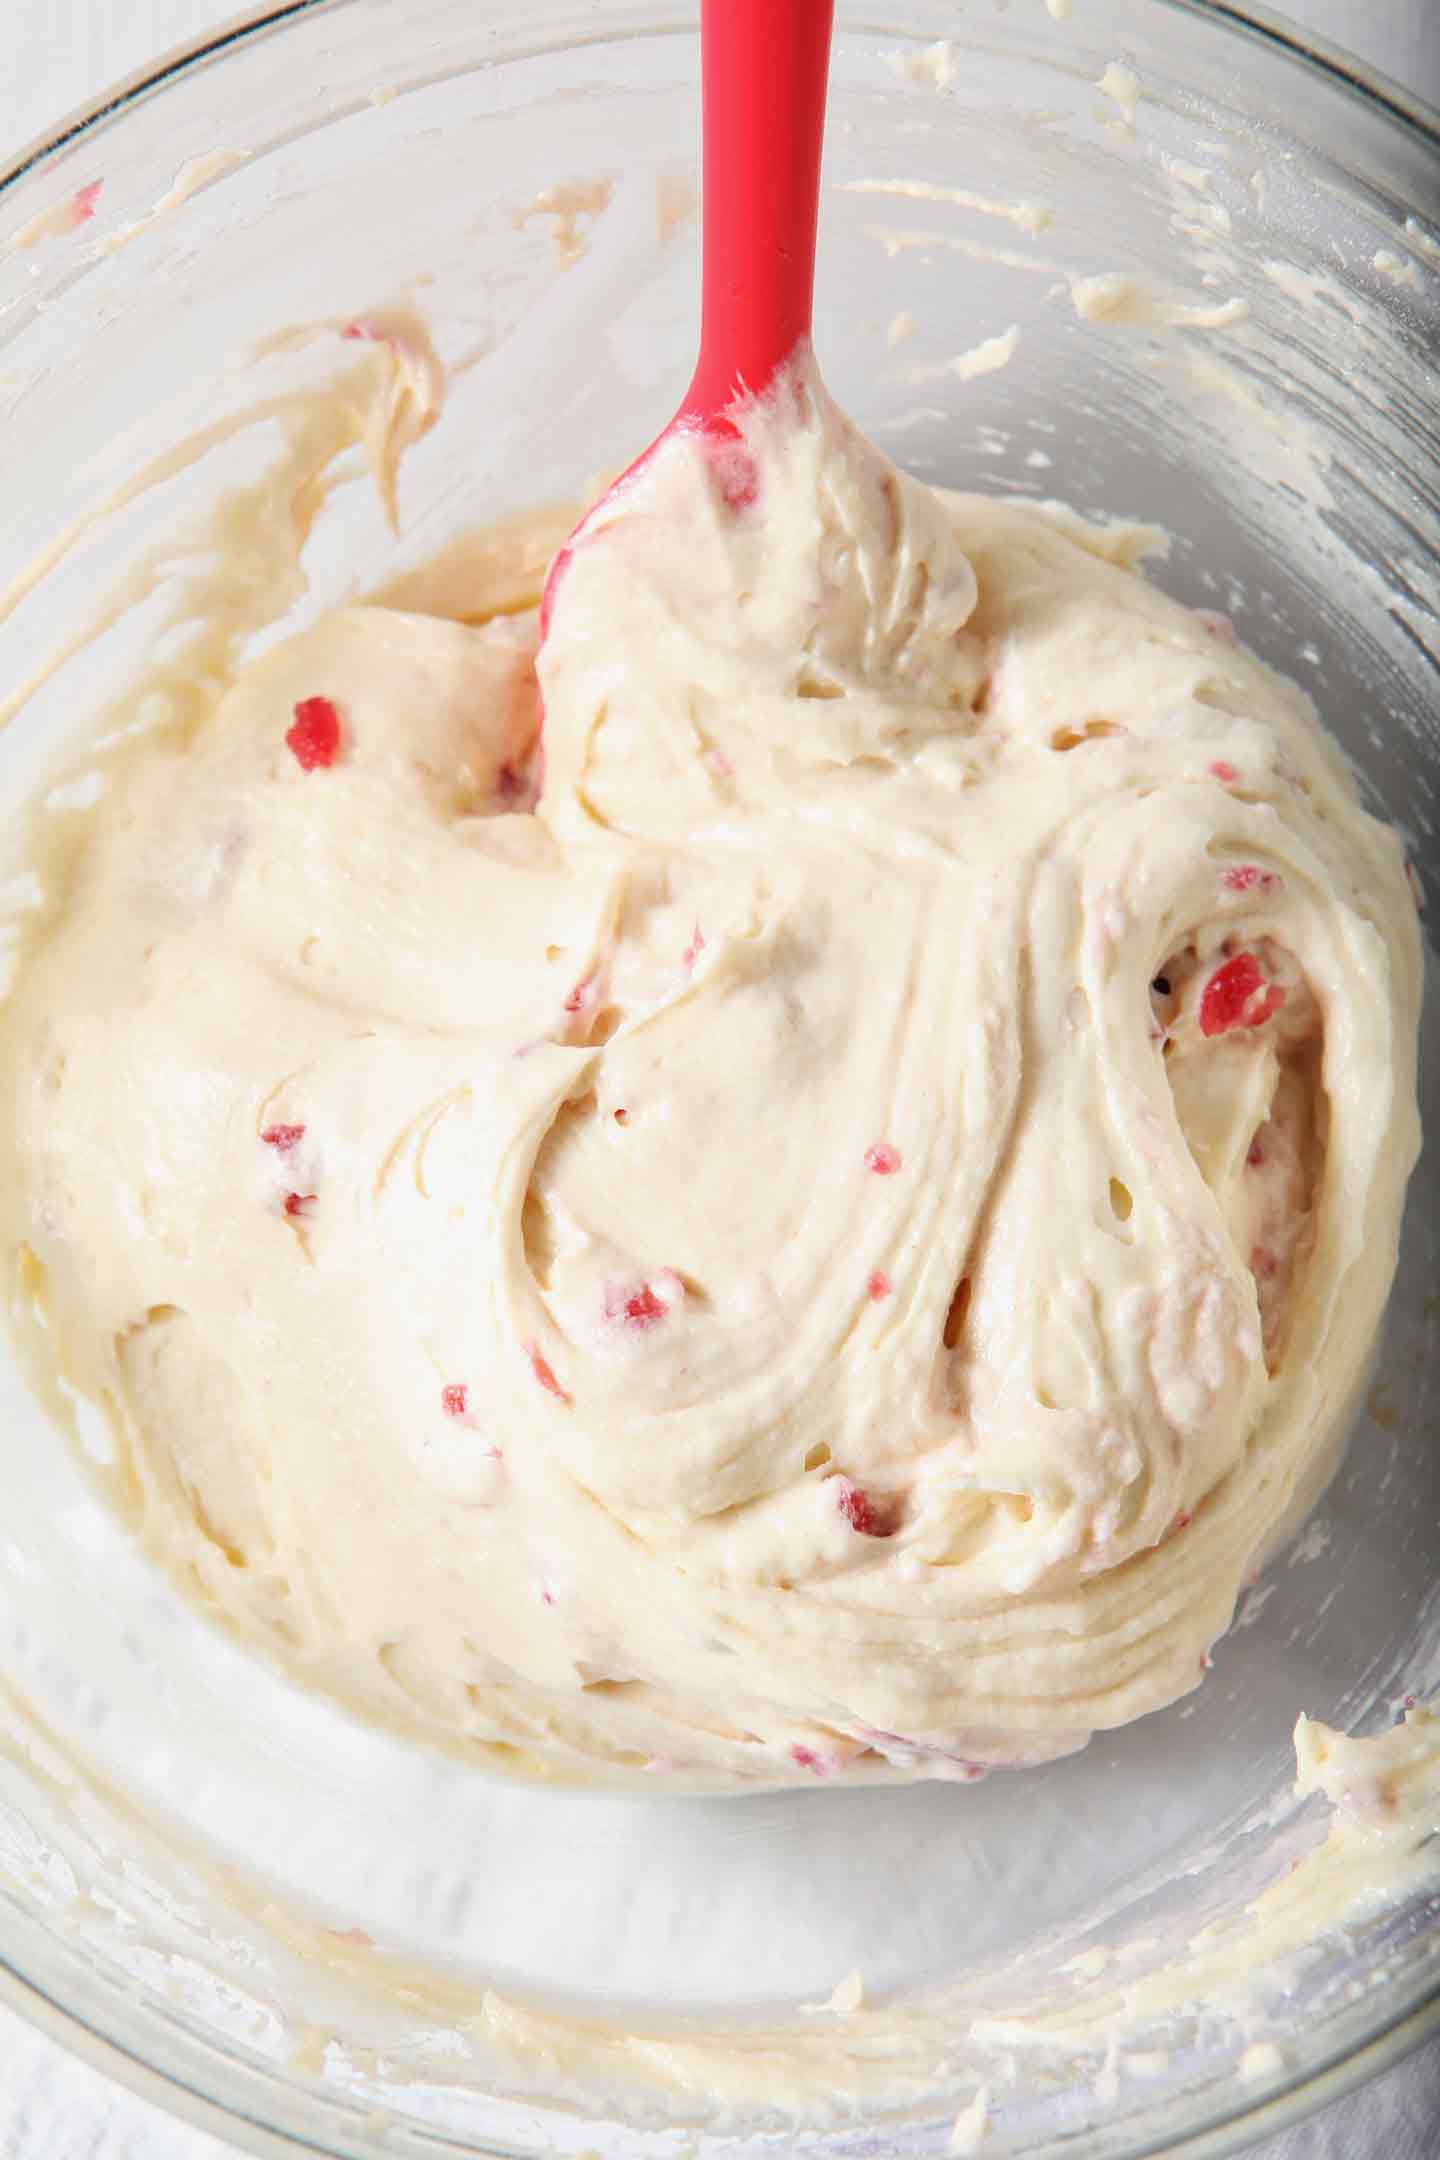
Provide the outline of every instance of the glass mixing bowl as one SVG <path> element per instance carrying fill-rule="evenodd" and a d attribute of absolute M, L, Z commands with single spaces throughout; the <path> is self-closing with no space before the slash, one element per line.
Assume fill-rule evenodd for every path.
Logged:
<path fill-rule="evenodd" d="M 139 1558 L 97 1498 L 85 1455 L 106 1453 L 102 1420 L 78 1413 L 74 1447 L 7 1354 L 0 1375 L 0 1881 L 6 1997 L 122 2078 L 258 2151 L 344 2154 L 940 2151 L 983 2083 L 990 2155 L 1228 2153 L 1392 2058 L 1437 2021 L 1439 1872 L 1267 1964 L 1243 1912 L 1324 1831 L 1323 1809 L 1294 1799 L 1290 1731 L 1299 1710 L 1365 1732 L 1440 1685 L 1437 1178 L 1433 1153 L 1417 1171 L 1385 1347 L 1348 1455 L 1316 1518 L 1250 1594 L 1197 1695 L 1052 1767 L 976 1785 L 702 1801 L 533 1790 L 422 1751 L 305 1698 L 209 1628 Z M 1153 519 L 1176 537 L 1159 579 L 1184 600 L 1229 611 L 1247 642 L 1305 684 L 1435 889 L 1440 452 L 1431 368 L 1440 321 L 1436 122 L 1399 96 L 1231 6 L 1111 0 L 1056 24 L 1039 0 L 970 7 L 905 0 L 882 19 L 839 8 L 816 339 L 835 394 L 882 444 L 923 476 Z M 696 41 L 691 10 L 623 0 L 313 0 L 253 18 L 100 103 L 0 180 L 0 426 L 7 512 L 0 535 L 0 697 L 33 677 L 147 550 L 171 550 L 169 592 L 127 611 L 44 679 L 0 739 L 11 928 L 30 902 L 17 806 L 99 724 L 195 566 L 182 541 L 206 503 L 273 453 L 270 423 L 240 418 L 292 365 L 271 334 L 409 296 L 452 371 L 447 413 L 405 463 L 396 538 L 358 479 L 313 536 L 298 613 L 389 580 L 468 523 L 581 493 L 650 437 L 686 380 L 695 308 Z M 1163 2009 L 1117 2041 L 1099 1998 L 1144 1966 Z M 232 432 L 187 468 L 163 462 L 178 438 L 223 418 Z M 1439 1000 L 1431 993 L 1425 1112 L 1440 1131 Z M 802 2015 L 858 1968 L 868 2007 Z M 770 2076 L 779 2048 L 797 2065 L 787 2098 Z"/>

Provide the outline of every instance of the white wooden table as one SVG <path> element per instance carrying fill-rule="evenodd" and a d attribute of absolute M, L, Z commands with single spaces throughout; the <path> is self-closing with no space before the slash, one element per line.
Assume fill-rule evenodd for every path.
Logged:
<path fill-rule="evenodd" d="M 194 38 L 239 10 L 240 0 L 0 0 L 0 160 L 91 95 L 159 51 Z M 0 2160 L 224 2160 L 231 2149 L 116 2087 L 0 2007 Z M 1253 2160 L 1440 2160 L 1440 2044 L 1433 2044 L 1355 2094 L 1255 2151 Z M 1348 47 L 1395 79 L 1440 105 L 1440 0 L 1269 0 L 1273 9 Z"/>

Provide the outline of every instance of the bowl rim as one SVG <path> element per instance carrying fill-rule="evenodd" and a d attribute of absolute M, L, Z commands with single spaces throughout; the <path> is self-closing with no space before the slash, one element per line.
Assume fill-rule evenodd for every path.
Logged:
<path fill-rule="evenodd" d="M 209 2097 L 182 2077 L 145 2060 L 61 2004 L 14 1969 L 0 1951 L 0 2003 L 71 2056 L 161 2111 L 261 2160 L 294 2160 L 297 2154 L 312 2153 L 322 2160 L 343 2160 L 340 2146 L 257 2119 Z M 1250 2105 L 1242 2097 L 1225 2116 L 1177 2140 L 1167 2133 L 1164 2144 L 1131 2147 L 1127 2160 L 1227 2160 L 1299 2124 L 1404 2061 L 1428 2041 L 1440 2041 L 1440 1987 L 1436 1988 L 1396 2023 L 1366 2042 L 1266 2099 Z"/>
<path fill-rule="evenodd" d="M 0 166 L 0 199 L 19 182 L 179 76 L 219 57 L 231 46 L 267 35 L 301 18 L 358 4 L 360 0 L 285 0 L 283 5 L 246 8 L 199 37 L 177 44 L 121 78 L 107 90 L 76 107 Z M 1440 149 L 1440 106 L 1419 96 L 1333 41 L 1277 16 L 1268 6 L 1240 0 L 1161 0 L 1175 12 L 1215 21 L 1222 32 L 1249 35 L 1289 53 L 1429 140 L 1432 148 Z M 888 35 L 902 35 L 893 23 L 884 26 Z"/>
<path fill-rule="evenodd" d="M 262 2160 L 292 2160 L 300 2152 L 336 2160 L 338 2145 L 264 2121 L 207 2096 L 183 2077 L 148 2061 L 53 1998 L 0 1953 L 0 2003 L 71 2056 L 166 2114 Z M 1308 2118 L 1402 2061 L 1429 2040 L 1440 2040 L 1439 1981 L 1430 1993 L 1370 2040 L 1262 2100 L 1239 2101 L 1222 2116 L 1192 2133 L 1131 2149 L 1131 2160 L 1223 2160 Z M 177 79 L 219 58 L 233 47 L 258 41 L 305 17 L 365 4 L 367 0 L 285 0 L 283 5 L 245 8 L 200 36 L 172 46 L 66 114 L 0 165 L 0 207 L 11 189 Z M 1161 0 L 1174 12 L 1214 22 L 1221 33 L 1253 37 L 1299 60 L 1440 149 L 1440 109 L 1333 41 L 1246 0 Z M 893 22 L 883 25 L 887 36 L 904 35 Z M 692 9 L 674 23 L 682 28 Z"/>

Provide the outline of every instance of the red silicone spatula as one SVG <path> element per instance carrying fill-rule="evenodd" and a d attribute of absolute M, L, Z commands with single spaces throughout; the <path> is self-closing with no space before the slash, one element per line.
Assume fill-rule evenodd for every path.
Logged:
<path fill-rule="evenodd" d="M 693 378 L 678 412 L 658 439 L 608 492 L 608 501 L 669 436 L 680 431 L 708 439 L 721 457 L 738 432 L 727 414 L 738 397 L 761 394 L 809 338 L 811 329 L 820 168 L 834 0 L 702 0 L 703 162 L 703 287 L 700 350 Z M 558 585 L 593 509 L 553 559 L 540 609 L 542 638 L 548 628 Z M 725 477 L 726 492 L 738 505 L 754 487 L 738 469 Z"/>

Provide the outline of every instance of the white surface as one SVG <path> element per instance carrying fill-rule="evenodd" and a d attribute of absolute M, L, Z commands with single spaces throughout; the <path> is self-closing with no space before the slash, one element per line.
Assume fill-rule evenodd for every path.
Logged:
<path fill-rule="evenodd" d="M 0 76 L 0 160 L 124 73 L 177 43 L 187 42 L 237 11 L 214 0 L 9 0 L 5 8 L 3 72 Z M 223 2160 L 228 2148 L 125 2093 L 0 2007 L 0 2160 Z M 1256 2149 L 1255 2160 L 1440 2160 L 1440 2043 L 1432 2046 L 1299 2128 Z M 1440 0 L 1294 0 L 1284 14 L 1349 48 L 1430 101 L 1440 103 Z"/>

